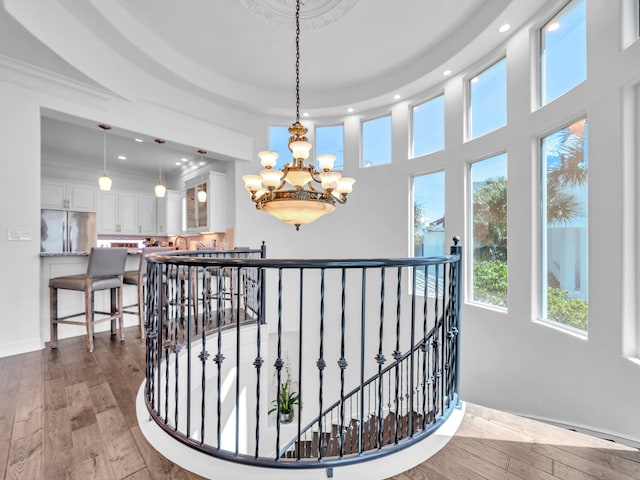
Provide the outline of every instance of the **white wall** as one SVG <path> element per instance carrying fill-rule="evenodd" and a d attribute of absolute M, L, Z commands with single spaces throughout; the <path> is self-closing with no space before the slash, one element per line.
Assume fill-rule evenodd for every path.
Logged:
<path fill-rule="evenodd" d="M 48 83 L 40 77 L 26 82 L 29 73 L 21 70 L 17 73 L 0 70 L 0 124 L 3 134 L 3 141 L 0 148 L 4 171 L 0 179 L 0 261 L 3 273 L 0 277 L 0 357 L 41 348 L 49 338 L 41 338 L 39 325 L 40 219 L 40 188 L 41 166 L 40 125 L 41 107 L 80 117 L 102 121 L 138 132 L 166 132 L 165 137 L 178 143 L 200 145 L 216 156 L 245 158 L 252 149 L 252 139 L 248 136 L 204 121 L 185 117 L 144 102 L 129 102 L 111 97 L 103 91 L 87 89 L 75 90 L 54 77 Z M 30 232 L 31 240 L 8 241 L 9 228 L 17 228 Z M 140 178 L 128 183 L 128 188 L 136 188 L 142 184 Z M 72 178 L 81 179 L 83 172 L 74 172 Z M 225 117 L 235 119 L 237 114 L 227 116 L 225 111 Z M 32 88 L 17 86 L 24 84 Z"/>
<path fill-rule="evenodd" d="M 640 363 L 633 358 L 637 349 L 636 338 L 626 340 L 627 349 L 623 350 L 623 325 L 633 324 L 629 334 L 636 332 L 635 282 L 637 266 L 621 254 L 637 248 L 634 235 L 624 235 L 637 213 L 635 201 L 636 177 L 625 185 L 631 192 L 623 190 L 625 156 L 638 133 L 637 125 L 623 138 L 627 125 L 623 123 L 623 108 L 638 109 L 638 100 L 630 106 L 623 101 L 623 93 L 640 83 L 640 40 L 622 50 L 622 17 L 619 2 L 588 1 L 588 81 L 546 107 L 531 111 L 537 69 L 529 54 L 537 44 L 537 31 L 545 18 L 512 35 L 502 50 L 498 50 L 419 98 L 393 106 L 393 165 L 358 169 L 360 120 L 365 117 L 349 116 L 345 121 L 345 175 L 358 179 L 346 206 L 338 206 L 335 213 L 297 231 L 254 209 L 245 190 L 237 190 L 237 243 L 255 245 L 265 239 L 270 257 L 388 257 L 408 255 L 410 218 L 409 194 L 410 176 L 444 169 L 446 176 L 446 213 L 447 237 L 462 236 L 464 246 L 469 244 L 465 213 L 468 200 L 465 192 L 468 163 L 506 151 L 509 159 L 509 311 L 503 312 L 466 303 L 463 307 L 462 396 L 467 401 L 615 435 L 640 443 Z M 589 122 L 589 337 L 583 338 L 538 321 L 538 146 L 540 138 L 586 115 Z M 466 144 L 463 139 L 465 92 L 465 77 L 492 63 L 506 53 L 508 60 L 508 126 Z M 415 159 L 407 160 L 410 106 L 445 89 L 446 120 L 446 151 Z M 261 170 L 256 155 L 253 163 L 237 165 L 237 177 Z M 269 144 L 264 127 L 254 136 L 256 152 Z M 638 161 L 638 151 L 631 149 L 630 164 Z"/>
<path fill-rule="evenodd" d="M 639 154 L 627 146 L 633 140 L 622 135 L 629 130 L 623 119 L 623 92 L 640 82 L 640 42 L 636 41 L 622 51 L 620 2 L 588 1 L 589 78 L 585 83 L 548 106 L 532 113 L 530 109 L 533 73 L 529 55 L 537 26 L 512 35 L 504 48 L 508 56 L 509 92 L 509 126 L 471 142 L 463 143 L 464 75 L 458 75 L 441 85 L 446 95 L 447 151 L 407 161 L 409 102 L 393 106 L 394 164 L 366 169 L 358 169 L 359 117 L 346 118 L 345 174 L 358 179 L 347 205 L 299 231 L 255 210 L 243 188 L 235 188 L 236 244 L 257 246 L 264 239 L 271 257 L 395 257 L 409 254 L 409 176 L 441 169 L 446 171 L 447 237 L 459 234 L 467 246 L 465 182 L 468 162 L 507 150 L 509 157 L 509 307 L 508 314 L 468 304 L 463 305 L 462 396 L 468 401 L 619 435 L 640 442 L 640 365 L 623 354 L 623 325 L 637 322 L 635 306 L 637 265 L 621 253 L 636 249 L 636 233 L 625 226 L 638 214 L 634 195 L 628 191 L 636 188 L 637 180 L 625 181 L 623 165 L 633 165 Z M 3 135 L 0 150 L 6 173 L 0 177 L 0 257 L 3 273 L 0 282 L 0 357 L 40 347 L 38 318 L 40 137 L 39 128 L 40 107 L 44 107 L 242 158 L 254 157 L 254 161 L 236 163 L 236 182 L 244 173 L 256 173 L 260 168 L 256 153 L 267 145 L 267 122 L 281 121 L 192 103 L 193 116 L 173 113 L 158 107 L 58 85 L 30 90 L 8 83 L 0 83 L 0 125 Z M 542 136 L 586 114 L 590 124 L 589 233 L 590 318 L 588 339 L 580 338 L 537 321 L 537 141 Z M 32 241 L 8 242 L 8 227 L 32 229 Z M 468 68 L 470 73 L 498 58 L 502 52 L 496 52 Z M 218 124 L 241 133 L 229 137 Z M 627 353 L 638 346 L 626 340 Z M 436 88 L 424 94 L 423 100 L 437 92 Z"/>

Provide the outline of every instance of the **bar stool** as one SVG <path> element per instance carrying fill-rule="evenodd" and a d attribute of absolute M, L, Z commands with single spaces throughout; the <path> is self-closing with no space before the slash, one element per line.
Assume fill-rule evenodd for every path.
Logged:
<path fill-rule="evenodd" d="M 87 348 L 89 352 L 93 352 L 94 344 L 93 338 L 94 332 L 94 324 L 111 320 L 111 333 L 115 336 L 115 320 L 119 321 L 120 340 L 124 342 L 122 294 L 123 278 L 127 256 L 127 248 L 95 248 L 91 249 L 86 274 L 57 277 L 49 279 L 50 295 L 50 314 L 51 348 L 57 348 L 58 335 L 57 328 L 58 324 L 86 325 L 87 334 Z M 58 289 L 81 291 L 85 293 L 85 312 L 73 314 L 62 317 L 58 316 Z M 110 290 L 110 312 L 95 311 L 94 298 L 94 293 L 100 290 Z M 69 319 L 85 315 L 85 321 L 73 321 Z M 95 314 L 108 315 L 108 317 L 95 320 Z"/>
<path fill-rule="evenodd" d="M 144 338 L 145 334 L 144 329 L 144 290 L 145 286 L 147 265 L 146 256 L 147 254 L 174 250 L 172 247 L 146 247 L 140 254 L 140 258 L 138 270 L 126 271 L 123 278 L 123 283 L 127 285 L 137 285 L 137 303 L 129 305 L 123 307 L 123 313 L 137 315 L 139 322 L 140 337 Z M 133 308 L 136 310 L 129 310 Z"/>

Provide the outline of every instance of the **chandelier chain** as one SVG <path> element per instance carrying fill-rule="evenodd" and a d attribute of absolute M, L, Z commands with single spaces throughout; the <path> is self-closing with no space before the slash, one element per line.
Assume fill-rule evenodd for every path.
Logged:
<path fill-rule="evenodd" d="M 296 121 L 298 124 L 300 117 L 299 111 L 300 109 L 300 81 L 299 77 L 300 63 L 300 48 L 299 44 L 300 32 L 300 0 L 297 0 L 296 5 L 296 13 L 295 17 L 296 21 Z"/>

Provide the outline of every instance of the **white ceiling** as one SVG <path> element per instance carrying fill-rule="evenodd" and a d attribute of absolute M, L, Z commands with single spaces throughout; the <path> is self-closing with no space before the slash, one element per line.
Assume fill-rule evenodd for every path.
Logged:
<path fill-rule="evenodd" d="M 198 148 L 167 141 L 161 143 L 155 142 L 156 138 L 113 127 L 106 133 L 106 148 L 107 168 L 109 172 L 118 171 L 157 178 L 162 168 L 163 179 L 178 173 L 184 174 L 219 162 L 206 153 L 201 155 Z M 41 119 L 42 162 L 63 165 L 74 164 L 81 168 L 101 170 L 104 163 L 104 148 L 105 144 L 104 131 L 97 123 L 91 123 L 84 119 L 59 114 L 55 112 L 46 111 Z M 127 157 L 121 160 L 120 156 Z"/>
<path fill-rule="evenodd" d="M 46 0 L 4 0 L 0 5 L 0 55 L 89 85 L 127 99 L 174 106 L 185 98 L 185 107 L 194 98 L 252 112 L 292 117 L 295 110 L 295 61 L 294 0 Z M 443 81 L 442 71 L 448 67 L 456 73 L 496 48 L 539 9 L 556 0 L 303 0 L 301 10 L 301 109 L 315 119 L 345 116 L 349 106 L 360 112 L 392 105 L 395 93 L 404 99 L 414 97 Z M 51 143 L 51 150 L 66 148 L 93 149 L 88 137 L 95 137 L 96 124 L 86 123 L 86 141 L 59 142 L 46 131 L 69 128 L 46 121 L 42 139 Z M 507 34 L 496 33 L 499 25 L 509 22 L 514 28 Z"/>

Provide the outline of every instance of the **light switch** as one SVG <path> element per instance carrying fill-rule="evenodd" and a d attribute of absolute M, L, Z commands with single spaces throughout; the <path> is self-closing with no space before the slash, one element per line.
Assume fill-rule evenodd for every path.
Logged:
<path fill-rule="evenodd" d="M 8 241 L 32 241 L 32 228 L 8 227 Z"/>

